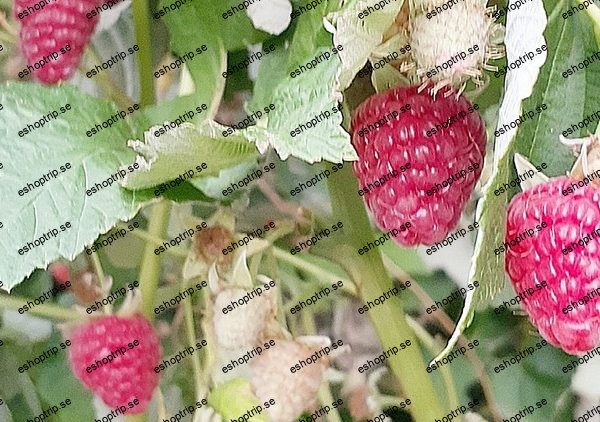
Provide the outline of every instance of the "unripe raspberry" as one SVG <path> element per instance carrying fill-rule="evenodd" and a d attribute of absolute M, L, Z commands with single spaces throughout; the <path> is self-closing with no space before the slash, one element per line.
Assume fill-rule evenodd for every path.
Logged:
<path fill-rule="evenodd" d="M 140 404 L 129 410 L 128 413 L 140 413 L 144 411 L 151 400 L 153 392 L 159 382 L 159 375 L 153 371 L 161 359 L 161 348 L 159 338 L 146 318 L 138 314 L 130 318 L 125 318 L 112 315 L 99 318 L 75 327 L 69 337 L 72 344 L 69 350 L 70 363 L 74 373 L 80 380 L 110 407 L 126 405 L 136 398 Z M 139 344 L 135 345 L 136 340 Z"/>
<path fill-rule="evenodd" d="M 443 2 L 438 1 L 421 3 L 419 7 L 424 11 L 414 16 L 411 22 L 410 42 L 412 54 L 417 66 L 417 76 L 424 81 L 430 80 L 435 83 L 434 92 L 446 85 L 459 86 L 472 77 L 478 84 L 483 73 L 481 69 L 496 69 L 487 65 L 488 60 L 502 57 L 502 48 L 493 42 L 502 27 L 493 23 L 490 12 L 486 10 L 485 3 L 478 0 L 456 0 L 452 6 L 446 9 L 441 9 Z"/>
<path fill-rule="evenodd" d="M 468 100 L 462 96 L 458 98 L 439 96 L 435 100 L 425 92 L 419 93 L 416 86 L 395 88 L 372 96 L 360 105 L 352 120 L 352 142 L 360 159 L 354 163 L 354 170 L 361 190 L 375 186 L 363 195 L 367 205 L 373 214 L 379 227 L 385 232 L 398 229 L 397 237 L 390 237 L 403 246 L 411 246 L 419 244 L 430 245 L 443 240 L 456 225 L 480 175 L 483 167 L 486 139 L 484 122 Z M 378 180 L 394 171 L 398 172 L 397 177 L 387 176 L 388 180 L 381 184 Z M 401 232 L 401 226 L 409 221 L 412 226 Z M 464 170 L 464 177 L 454 177 Z M 384 120 L 379 126 L 375 123 Z M 375 129 L 369 130 L 368 124 Z"/>
<path fill-rule="evenodd" d="M 600 238 L 595 231 L 600 228 L 600 190 L 591 186 L 578 187 L 574 192 L 563 195 L 564 191 L 578 180 L 565 177 L 560 177 L 538 185 L 515 196 L 508 207 L 506 242 L 511 245 L 505 253 L 505 267 L 517 294 L 532 288 L 533 295 L 525 294 L 521 304 L 529 315 L 531 322 L 548 342 L 571 354 L 582 354 L 597 346 L 600 341 L 600 303 L 597 295 L 586 301 L 582 298 L 600 286 Z M 536 283 L 547 282 L 547 287 L 537 290 Z M 583 302 L 569 310 L 569 305 L 580 300 Z M 537 226 L 544 223 L 548 226 L 538 231 Z M 529 236 L 528 229 L 536 230 L 533 236 Z"/>
<path fill-rule="evenodd" d="M 259 296 L 251 291 L 239 288 L 227 288 L 216 296 L 213 307 L 213 319 L 214 329 L 219 345 L 227 349 L 251 348 L 261 341 L 275 317 L 276 311 L 275 303 L 268 292 L 264 292 Z M 249 298 L 244 305 L 244 297 Z"/>
<path fill-rule="evenodd" d="M 69 266 L 65 263 L 61 262 L 56 262 L 49 265 L 49 271 L 52 276 L 53 280 L 57 285 L 66 287 L 65 283 L 70 280 L 71 276 L 70 275 L 70 270 Z"/>
<path fill-rule="evenodd" d="M 290 368 L 297 364 L 299 360 L 305 360 L 315 353 L 319 348 L 312 348 L 298 341 L 276 340 L 277 345 L 265 351 L 251 362 L 252 372 L 251 384 L 255 393 L 262 403 L 271 399 L 275 399 L 275 405 L 266 409 L 272 421 L 285 422 L 292 422 L 304 411 L 313 411 L 317 406 L 317 393 L 322 380 L 323 374 L 329 364 L 327 356 L 320 357 L 316 362 L 303 367 L 298 371 L 291 373 Z"/>

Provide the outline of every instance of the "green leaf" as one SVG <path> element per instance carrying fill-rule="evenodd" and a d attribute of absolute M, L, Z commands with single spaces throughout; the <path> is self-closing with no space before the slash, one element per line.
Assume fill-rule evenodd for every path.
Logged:
<path fill-rule="evenodd" d="M 305 13 L 298 18 L 298 24 L 292 40 L 287 51 L 281 44 L 267 57 L 263 58 L 259 70 L 259 75 L 255 85 L 254 97 L 249 106 L 249 111 L 261 110 L 270 104 L 274 104 L 275 109 L 256 123 L 272 135 L 267 140 L 284 160 L 291 155 L 311 163 L 326 160 L 338 163 L 344 160 L 355 160 L 357 156 L 351 144 L 349 134 L 341 127 L 342 115 L 337 106 L 342 97 L 339 89 L 338 78 L 341 63 L 339 59 L 337 47 L 333 53 L 334 46 L 331 35 L 323 28 L 323 17 L 327 12 L 326 2 L 322 2 L 309 13 Z M 310 62 L 309 67 L 292 75 L 300 65 L 305 66 Z M 267 148 L 258 148 L 263 152 Z"/>
<path fill-rule="evenodd" d="M 224 20 L 222 14 L 234 6 L 239 6 L 240 1 L 234 0 L 219 1 L 213 0 L 193 3 L 191 7 L 184 7 L 176 13 L 168 13 L 164 18 L 170 31 L 172 49 L 177 55 L 182 56 L 191 51 L 195 54 L 193 60 L 187 60 L 186 65 L 190 72 L 195 88 L 192 94 L 184 76 L 182 80 L 183 91 L 180 89 L 180 98 L 147 108 L 144 112 L 149 124 L 161 124 L 165 121 L 172 121 L 198 106 L 208 104 L 208 112 L 196 113 L 191 120 L 196 123 L 214 118 L 224 91 L 226 79 L 222 76 L 227 67 L 227 51 L 239 50 L 251 44 L 262 42 L 270 36 L 265 32 L 255 29 L 245 11 L 238 12 Z M 172 0 L 163 0 L 159 8 L 170 5 Z M 198 55 L 195 50 L 205 45 L 207 50 Z"/>
<path fill-rule="evenodd" d="M 11 414 L 10 410 L 6 404 L 1 406 L 0 407 L 0 420 L 7 422 L 13 422 L 12 414 Z"/>
<path fill-rule="evenodd" d="M 477 314 L 476 319 L 466 333 L 468 340 L 478 339 L 480 344 L 475 350 L 480 359 L 486 365 L 486 373 L 490 380 L 488 384 L 492 392 L 492 398 L 507 421 L 522 409 L 543 399 L 547 399 L 547 405 L 535 410 L 532 416 L 525 416 L 521 420 L 550 421 L 564 421 L 572 419 L 558 417 L 553 414 L 562 397 L 568 389 L 574 370 L 566 374 L 560 369 L 573 359 L 551 344 L 541 345 L 542 339 L 537 335 L 531 333 L 531 326 L 526 317 L 517 316 L 510 312 L 495 313 L 493 309 L 489 308 Z M 518 362 L 510 360 L 522 352 Z M 531 350 L 525 351 L 528 347 L 534 347 L 534 352 L 530 354 Z M 454 360 L 450 366 L 454 366 L 460 358 Z M 499 365 L 503 364 L 507 367 L 503 369 Z M 538 343 L 542 346 L 539 350 Z"/>
<path fill-rule="evenodd" d="M 349 86 L 357 72 L 363 67 L 375 48 L 382 43 L 384 33 L 393 23 L 403 4 L 403 0 L 397 0 L 392 2 L 361 19 L 358 14 L 362 12 L 369 6 L 373 7 L 380 0 L 369 0 L 363 1 L 351 0 L 339 11 L 333 13 L 327 16 L 335 27 L 334 38 L 335 45 L 349 46 L 340 53 L 342 65 L 339 78 L 341 90 Z"/>
<path fill-rule="evenodd" d="M 203 0 L 201 1 L 195 1 L 193 5 L 196 11 L 195 18 L 195 24 L 188 29 L 191 31 L 203 31 L 207 34 L 216 34 L 223 42 L 226 50 L 233 51 L 243 49 L 249 45 L 260 43 L 271 36 L 267 33 L 255 28 L 245 10 L 239 11 L 223 20 L 223 14 L 234 6 L 239 6 L 242 1 L 238 0 Z"/>
<path fill-rule="evenodd" d="M 234 101 L 239 93 L 239 91 L 247 91 L 251 92 L 253 89 L 253 82 L 249 77 L 248 72 L 241 70 L 228 75 L 224 93 L 222 101 L 228 103 Z M 248 50 L 237 51 L 239 52 L 228 53 L 228 63 L 233 64 L 243 63 L 246 59 L 249 62 L 253 60 L 252 55 Z M 264 43 L 267 45 L 275 45 L 275 43 Z"/>
<path fill-rule="evenodd" d="M 106 232 L 119 220 L 127 220 L 134 216 L 140 206 L 138 195 L 121 189 L 116 181 L 88 197 L 85 191 L 110 178 L 122 165 L 133 160 L 135 156 L 125 143 L 134 135 L 127 121 L 119 120 L 109 129 L 103 129 L 93 137 L 87 137 L 86 131 L 115 115 L 119 110 L 114 104 L 88 96 L 70 86 L 47 88 L 38 85 L 10 83 L 0 88 L 0 101 L 5 107 L 0 113 L 3 136 L 0 140 L 0 161 L 3 165 L 0 174 L 2 181 L 0 185 L 0 210 L 3 226 L 0 230 L 0 246 L 3 258 L 0 263 L 0 279 L 9 290 L 20 282 L 36 268 L 45 268 L 49 262 L 61 257 L 71 260 L 100 234 Z M 18 134 L 22 129 L 37 122 L 50 112 L 65 106 L 70 103 L 71 109 L 37 129 L 21 138 Z M 17 192 L 30 184 L 34 184 L 54 169 L 60 174 L 21 196 Z M 59 229 L 58 235 L 37 241 L 43 243 L 20 255 L 18 250 L 35 241 L 53 229 Z M 67 163 L 72 167 L 61 174 L 60 167 Z M 66 230 L 61 232 L 60 225 L 65 225 Z M 66 229 L 66 221 L 72 226 Z"/>
<path fill-rule="evenodd" d="M 172 201 L 182 203 L 192 201 L 209 202 L 213 202 L 213 199 L 209 197 L 192 185 L 189 181 L 185 181 L 173 188 L 171 188 L 163 192 L 159 189 L 151 188 L 140 190 L 136 190 L 136 194 L 148 201 L 155 199 L 160 196 Z"/>
<path fill-rule="evenodd" d="M 146 107 L 142 110 L 142 120 L 145 125 L 141 132 L 154 125 L 161 125 L 167 122 L 175 122 L 179 119 L 198 124 L 207 119 L 209 119 L 215 114 L 210 111 L 210 98 L 200 98 L 202 94 L 194 95 L 178 96 L 172 100 L 158 104 L 153 105 Z M 208 109 L 197 114 L 196 107 L 202 107 L 205 103 Z M 194 115 L 190 120 L 183 116 L 187 113 L 190 115 L 190 111 L 194 111 Z"/>
<path fill-rule="evenodd" d="M 195 92 L 178 99 L 152 107 L 146 114 L 151 117 L 152 123 L 161 123 L 165 120 L 173 120 L 185 112 L 203 104 L 209 105 L 207 111 L 194 116 L 194 121 L 199 122 L 209 118 L 213 118 L 216 113 L 225 85 L 225 80 L 221 75 L 226 69 L 227 56 L 223 38 L 219 37 L 219 31 L 208 29 L 205 14 L 201 14 L 193 7 L 186 7 L 177 12 L 167 14 L 164 19 L 170 31 L 172 49 L 181 58 L 191 52 L 195 55 L 191 60 L 187 59 L 185 63 L 195 84 Z M 164 5 L 173 3 L 169 0 L 160 2 Z M 184 75 L 182 73 L 182 85 L 186 86 Z M 202 8 L 209 6 L 202 2 Z M 202 51 L 204 46 L 206 46 L 206 51 Z"/>
<path fill-rule="evenodd" d="M 560 395 L 555 404 L 554 416 L 555 420 L 568 420 L 573 418 L 575 414 L 574 411 L 577 405 L 578 399 L 577 395 L 571 390 L 567 390 Z"/>
<path fill-rule="evenodd" d="M 239 189 L 231 195 L 224 196 L 222 192 L 233 184 L 238 182 L 248 175 L 254 172 L 258 167 L 256 160 L 251 160 L 230 168 L 221 170 L 218 176 L 200 178 L 191 180 L 191 183 L 205 194 L 211 198 L 223 201 L 232 200 L 238 197 L 240 193 L 245 191 L 245 189 Z"/>
<path fill-rule="evenodd" d="M 261 60 L 259 68 L 258 78 L 254 83 L 253 97 L 247 107 L 250 110 L 259 109 L 271 103 L 271 96 L 275 87 L 283 83 L 289 75 L 288 68 L 289 52 L 285 49 L 284 40 L 278 43 L 274 42 L 275 50 Z"/>
<path fill-rule="evenodd" d="M 309 163 L 325 160 L 338 163 L 357 159 L 356 154 L 350 143 L 350 138 L 348 134 L 342 127 L 342 113 L 337 111 L 337 100 L 332 95 L 335 83 L 336 66 L 329 66 L 318 67 L 312 71 L 304 73 L 299 77 L 289 80 L 275 89 L 271 101 L 276 107 L 269 117 L 267 130 L 274 134 L 273 145 L 282 159 L 292 155 Z M 292 136 L 290 132 L 295 130 L 302 125 L 308 126 L 309 122 L 313 127 L 302 131 L 301 134 Z M 321 48 L 316 51 L 315 56 L 331 49 Z"/>
<path fill-rule="evenodd" d="M 42 405 L 36 393 L 35 387 L 27 373 L 19 373 L 18 368 L 20 364 L 16 356 L 20 359 L 23 348 L 10 345 L 4 345 L 0 350 L 0 368 L 3 378 L 11 381 L 0 383 L 0 393 L 1 397 L 10 410 L 15 421 L 22 421 L 29 417 L 42 413 Z"/>
<path fill-rule="evenodd" d="M 436 359 L 440 358 L 452 348 L 461 332 L 472 322 L 475 310 L 484 306 L 502 289 L 505 281 L 503 254 L 496 255 L 494 251 L 504 242 L 507 204 L 517 191 L 514 187 L 507 193 L 496 196 L 494 191 L 517 177 L 513 164 L 515 152 L 528 158 L 531 163 L 538 166 L 545 162 L 548 166 L 545 174 L 550 177 L 564 175 L 574 163 L 573 154 L 558 139 L 559 134 L 588 115 L 588 110 L 600 109 L 600 99 L 597 95 L 597 82 L 590 82 L 599 77 L 598 71 L 590 67 L 565 79 L 561 74 L 572 65 L 581 62 L 595 51 L 593 35 L 585 26 L 585 22 L 574 19 L 564 19 L 558 14 L 550 14 L 555 17 L 550 20 L 544 34 L 548 48 L 548 56 L 534 87 L 532 95 L 522 102 L 522 111 L 535 110 L 538 105 L 546 104 L 548 109 L 524 122 L 500 159 L 493 177 L 487 184 L 483 200 L 478 204 L 478 219 L 480 227 L 470 279 L 480 281 L 480 287 L 468 293 L 462 315 L 446 348 Z M 581 130 L 593 133 L 593 126 Z M 555 6 L 553 2 L 545 6 L 549 8 Z"/>
<path fill-rule="evenodd" d="M 570 360 L 564 353 L 548 344 L 538 351 L 535 344 L 541 342 L 540 338 L 530 336 L 527 342 L 521 346 L 520 351 L 530 346 L 535 348 L 534 354 L 527 356 L 518 364 L 514 364 L 497 373 L 493 368 L 501 364 L 504 360 L 508 361 L 519 352 L 490 361 L 489 371 L 495 399 L 503 414 L 508 419 L 527 407 L 533 405 L 535 410 L 530 419 L 535 420 L 569 420 L 567 419 L 556 419 L 554 415 L 555 405 L 561 396 L 569 387 L 571 375 L 562 373 L 559 369 L 563 367 Z M 547 401 L 547 405 L 537 408 L 536 404 L 544 399 Z"/>
<path fill-rule="evenodd" d="M 236 134 L 228 137 L 223 137 L 216 126 L 209 122 L 198 128 L 189 123 L 185 123 L 156 137 L 156 132 L 160 127 L 152 127 L 145 134 L 145 142 L 133 141 L 129 143 L 138 154 L 136 161 L 140 166 L 140 170 L 127 174 L 123 182 L 124 186 L 130 189 L 142 189 L 152 187 L 179 177 L 179 182 L 192 177 L 218 175 L 220 170 L 235 166 L 256 156 L 256 147 L 244 137 Z M 206 163 L 206 169 L 202 168 L 202 163 Z"/>
<path fill-rule="evenodd" d="M 397 69 L 389 64 L 385 64 L 381 69 L 375 70 L 372 74 L 372 83 L 378 93 L 383 92 L 397 86 L 402 85 L 410 85 L 407 78 L 402 75 Z"/>
<path fill-rule="evenodd" d="M 93 420 L 95 415 L 93 409 L 93 395 L 88 389 L 84 388 L 80 382 L 73 376 L 67 357 L 68 349 L 59 351 L 56 356 L 49 360 L 40 368 L 40 372 L 36 383 L 37 389 L 46 404 L 58 406 L 67 399 L 70 399 L 71 404 L 60 410 L 54 417 L 57 422 L 69 422 L 75 420 Z M 59 335 L 54 334 L 47 345 L 49 347 L 58 346 L 62 341 Z M 57 380 L 60 380 L 60 388 L 56 388 Z"/>

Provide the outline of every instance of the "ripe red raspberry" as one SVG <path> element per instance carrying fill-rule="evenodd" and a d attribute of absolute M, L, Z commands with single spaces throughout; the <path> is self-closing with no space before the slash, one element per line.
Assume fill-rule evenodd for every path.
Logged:
<path fill-rule="evenodd" d="M 435 100 L 424 91 L 418 94 L 416 86 L 399 87 L 372 96 L 359 106 L 352 120 L 352 142 L 360 159 L 354 163 L 354 171 L 359 180 L 359 188 L 363 190 L 366 203 L 373 214 L 379 227 L 386 232 L 395 229 L 399 230 L 397 237 L 392 237 L 399 245 L 410 246 L 418 244 L 430 245 L 443 239 L 455 227 L 481 173 L 485 152 L 486 134 L 483 120 L 465 97 L 438 95 Z M 412 226 L 405 231 L 400 231 L 402 225 L 409 221 Z"/>
<path fill-rule="evenodd" d="M 21 50 L 27 61 L 28 65 L 38 67 L 33 73 L 37 79 L 46 84 L 54 84 L 60 81 L 68 80 L 74 73 L 80 62 L 84 50 L 99 20 L 98 14 L 89 20 L 86 15 L 99 4 L 102 0 L 61 0 L 47 3 L 44 7 L 38 10 L 33 7 L 38 3 L 26 0 L 15 0 L 13 11 L 16 20 L 21 22 L 20 37 Z M 57 58 L 48 56 L 58 54 Z M 23 12 L 22 19 L 18 17 Z"/>
<path fill-rule="evenodd" d="M 570 311 L 564 308 L 581 299 L 594 289 L 600 287 L 600 240 L 596 234 L 590 236 L 589 243 L 582 239 L 600 227 L 600 190 L 590 186 L 584 186 L 565 196 L 561 193 L 578 180 L 565 177 L 558 177 L 515 196 L 508 207 L 506 242 L 510 242 L 505 257 L 505 268 L 518 294 L 529 288 L 533 288 L 533 295 L 525 293 L 522 303 L 532 322 L 547 341 L 571 354 L 583 354 L 598 345 L 600 338 L 600 303 L 592 299 L 575 307 Z M 535 286 L 544 281 L 548 286 L 539 290 Z M 544 223 L 548 226 L 538 231 L 537 225 Z M 535 229 L 533 236 L 529 236 L 528 229 Z"/>
<path fill-rule="evenodd" d="M 155 331 L 146 318 L 138 314 L 130 318 L 121 317 L 112 315 L 99 318 L 75 328 L 70 337 L 72 344 L 69 350 L 69 355 L 72 368 L 76 376 L 109 406 L 114 407 L 125 405 L 137 398 L 140 404 L 127 411 L 131 413 L 140 413 L 144 411 L 151 399 L 153 392 L 159 381 L 159 375 L 153 371 L 160 361 L 162 353 L 159 339 Z M 139 344 L 135 345 L 136 339 Z"/>

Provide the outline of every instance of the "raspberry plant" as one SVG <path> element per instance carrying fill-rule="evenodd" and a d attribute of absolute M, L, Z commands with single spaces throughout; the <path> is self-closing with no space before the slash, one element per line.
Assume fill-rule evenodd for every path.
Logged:
<path fill-rule="evenodd" d="M 0 420 L 106 420 L 118 410 L 128 422 L 243 420 L 246 413 L 261 421 L 343 421 L 376 419 L 427 421 L 457 419 L 501 421 L 526 410 L 533 420 L 573 420 L 599 395 L 581 381 L 596 369 L 572 361 L 598 347 L 596 297 L 581 298 L 596 288 L 597 239 L 564 255 L 562 248 L 597 229 L 598 186 L 592 183 L 567 196 L 561 191 L 598 167 L 596 137 L 599 110 L 598 63 L 590 59 L 600 47 L 599 6 L 553 1 L 542 3 L 338 0 L 184 1 L 0 1 L 0 247 L 4 255 L 0 263 Z M 514 242 L 514 238 L 544 220 L 549 227 Z"/>

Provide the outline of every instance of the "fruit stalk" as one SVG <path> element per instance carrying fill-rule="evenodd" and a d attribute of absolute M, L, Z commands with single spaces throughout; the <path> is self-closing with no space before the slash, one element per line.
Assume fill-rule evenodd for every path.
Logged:
<path fill-rule="evenodd" d="M 40 317 L 40 318 L 51 319 L 59 321 L 76 321 L 80 319 L 80 316 L 73 312 L 71 309 L 48 303 L 37 305 L 28 312 L 29 315 Z M 17 311 L 29 300 L 26 298 L 22 298 L 14 295 L 0 294 L 0 309 L 14 310 Z"/>
<path fill-rule="evenodd" d="M 160 277 L 161 263 L 162 259 L 158 256 L 154 254 L 154 245 L 150 242 L 146 242 L 139 275 L 140 290 L 142 295 L 142 313 L 151 321 L 153 321 L 153 309 L 158 283 Z M 153 207 L 149 221 L 148 232 L 151 236 L 159 238 L 164 238 L 166 234 L 171 206 L 169 200 L 162 200 Z M 127 422 L 146 422 L 146 413 L 138 415 L 131 415 L 126 417 Z"/>
<path fill-rule="evenodd" d="M 137 54 L 138 60 L 138 68 L 140 83 L 140 104 L 142 107 L 152 105 L 155 100 L 154 80 L 152 72 L 153 68 L 152 53 L 151 23 L 149 2 L 145 0 L 133 0 L 132 4 L 136 39 L 139 50 Z"/>
<path fill-rule="evenodd" d="M 431 421 L 449 412 L 442 411 L 430 377 L 426 371 L 426 366 L 414 333 L 408 325 L 401 306 L 380 306 L 369 310 L 369 316 L 385 351 L 409 339 L 412 345 L 401 352 L 402 356 L 389 360 L 389 365 L 407 398 L 411 399 L 411 412 L 416 421 Z M 358 184 L 350 166 L 344 166 L 344 168 L 328 178 L 328 187 L 336 220 L 343 221 L 346 233 L 352 233 L 346 239 L 354 251 L 368 242 L 373 242 L 374 238 L 364 205 L 357 194 Z M 371 251 L 363 256 L 356 255 L 339 257 L 343 265 L 355 265 L 349 273 L 358 287 L 361 300 L 366 300 L 366 292 L 382 292 L 390 290 L 393 286 L 392 281 L 385 270 L 379 251 Z M 339 253 L 344 253 L 341 247 Z"/>

